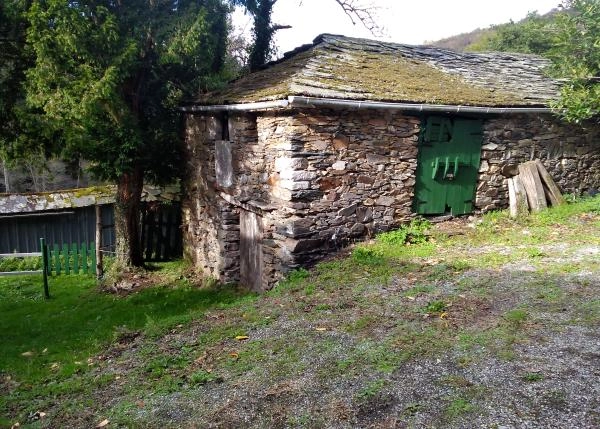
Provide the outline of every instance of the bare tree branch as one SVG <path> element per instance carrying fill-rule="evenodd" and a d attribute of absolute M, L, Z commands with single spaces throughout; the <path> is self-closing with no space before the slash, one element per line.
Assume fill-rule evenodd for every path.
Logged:
<path fill-rule="evenodd" d="M 334 0 L 342 9 L 349 18 L 353 25 L 360 23 L 372 34 L 375 36 L 379 36 L 383 34 L 383 29 L 377 21 L 376 10 L 377 12 L 377 7 L 370 3 L 366 4 L 361 1 L 363 0 Z"/>

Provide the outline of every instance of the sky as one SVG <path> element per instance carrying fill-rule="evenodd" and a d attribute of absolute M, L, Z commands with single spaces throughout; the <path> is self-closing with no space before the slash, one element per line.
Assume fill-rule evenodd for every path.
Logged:
<path fill-rule="evenodd" d="M 334 0 L 278 0 L 273 13 L 273 23 L 291 25 L 292 29 L 282 30 L 276 33 L 276 42 L 279 55 L 303 44 L 310 43 L 318 35 L 322 33 L 342 34 L 347 36 L 371 38 L 407 44 L 421 44 L 480 28 L 486 28 L 493 24 L 499 24 L 512 20 L 517 21 L 523 18 L 530 12 L 546 13 L 559 5 L 560 0 L 357 0 L 358 3 L 373 5 L 377 20 L 384 28 L 384 35 L 375 37 L 359 24 L 353 25 L 349 19 Z M 239 11 L 234 14 L 234 25 L 249 32 L 251 25 L 248 17 Z"/>

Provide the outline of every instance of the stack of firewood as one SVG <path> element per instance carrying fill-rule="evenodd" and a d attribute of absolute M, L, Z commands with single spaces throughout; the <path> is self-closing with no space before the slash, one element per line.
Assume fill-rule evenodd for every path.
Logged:
<path fill-rule="evenodd" d="M 549 206 L 561 205 L 565 201 L 558 187 L 539 159 L 518 165 L 518 174 L 508 179 L 509 195 L 510 213 L 511 217 L 517 217 L 526 215 L 530 212 L 537 212 Z"/>

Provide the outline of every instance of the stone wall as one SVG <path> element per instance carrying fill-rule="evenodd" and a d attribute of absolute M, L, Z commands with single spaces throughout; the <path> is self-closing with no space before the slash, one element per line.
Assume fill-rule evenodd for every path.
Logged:
<path fill-rule="evenodd" d="M 276 254 L 277 247 L 271 238 L 274 227 L 274 217 L 270 214 L 275 210 L 269 204 L 271 189 L 268 181 L 269 173 L 274 167 L 273 149 L 268 146 L 268 142 L 258 139 L 256 117 L 252 115 L 239 115 L 227 119 L 213 116 L 188 116 L 186 130 L 186 162 L 183 185 L 185 198 L 182 203 L 183 217 L 184 255 L 193 261 L 194 265 L 205 274 L 226 282 L 239 282 L 240 209 L 258 213 L 263 218 L 263 260 L 265 265 L 263 269 L 265 287 L 271 286 L 281 269 L 281 260 Z"/>
<path fill-rule="evenodd" d="M 412 217 L 420 118 L 389 112 L 306 109 L 263 112 L 252 114 L 233 114 L 229 117 L 188 116 L 186 147 L 187 153 L 184 211 L 184 232 L 185 252 L 203 272 L 224 281 L 239 281 L 240 275 L 240 212 L 245 209 L 261 216 L 262 229 L 263 289 L 271 287 L 291 269 L 309 264 L 352 242 L 398 226 Z M 503 208 L 508 205 L 505 166 L 536 158 L 542 160 L 563 191 L 574 192 L 600 187 L 600 158 L 597 127 L 584 130 L 577 126 L 563 124 L 551 117 L 511 116 L 490 118 L 485 121 L 481 164 L 475 204 L 477 210 Z"/>
<path fill-rule="evenodd" d="M 256 115 L 233 115 L 229 118 L 204 116 L 188 116 L 186 141 L 187 159 L 184 210 L 184 232 L 185 252 L 202 271 L 223 281 L 236 281 L 239 277 L 239 218 L 239 210 L 249 210 L 262 216 L 263 231 L 264 288 L 270 287 L 290 269 L 315 261 L 350 242 L 396 226 L 410 218 L 415 176 L 419 119 L 395 114 L 382 114 L 378 112 L 327 111 L 309 109 L 305 111 L 267 112 Z"/>
<path fill-rule="evenodd" d="M 476 196 L 476 208 L 483 211 L 506 208 L 508 204 L 508 189 L 506 177 L 503 173 L 503 168 L 508 165 L 513 165 L 534 159 L 540 159 L 563 192 L 579 194 L 590 192 L 597 192 L 600 188 L 600 128 L 598 124 L 588 123 L 583 125 L 567 124 L 551 116 L 522 116 L 500 117 L 486 120 L 484 124 L 484 138 L 479 179 Z"/>
<path fill-rule="evenodd" d="M 282 210 L 276 236 L 280 241 L 282 250 L 294 264 L 306 264 L 319 259 L 332 250 L 346 245 L 353 240 L 370 236 L 375 233 L 393 228 L 410 218 L 414 190 L 419 123 L 418 119 L 395 114 L 376 112 L 306 110 L 293 115 L 265 116 L 259 119 L 260 136 L 278 148 L 274 174 L 269 178 L 274 196 L 285 202 L 286 210 Z"/>

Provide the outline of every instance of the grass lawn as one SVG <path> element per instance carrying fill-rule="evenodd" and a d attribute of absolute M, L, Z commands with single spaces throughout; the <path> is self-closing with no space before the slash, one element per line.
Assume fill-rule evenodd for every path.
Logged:
<path fill-rule="evenodd" d="M 50 397 L 65 391 L 73 391 L 73 383 L 61 383 L 74 374 L 81 374 L 93 368 L 95 355 L 106 345 L 139 331 L 149 336 L 158 335 L 166 329 L 177 324 L 188 323 L 209 308 L 224 308 L 254 297 L 241 294 L 232 289 L 199 288 L 177 275 L 181 268 L 181 262 L 159 264 L 165 279 L 164 283 L 124 297 L 98 291 L 94 277 L 81 275 L 54 277 L 50 278 L 51 300 L 44 300 L 40 276 L 0 277 L 0 375 L 19 383 L 19 400 L 46 395 Z M 0 398 L 0 416 L 6 416 L 7 399 L 4 395 Z M 8 424 L 0 417 L 0 424 Z"/>
<path fill-rule="evenodd" d="M 156 286 L 122 297 L 96 291 L 93 278 L 68 276 L 50 280 L 52 299 L 44 302 L 38 278 L 0 279 L 0 387 L 8 393 L 0 398 L 0 427 L 18 422 L 35 427 L 92 427 L 107 418 L 111 427 L 259 427 L 421 427 L 545 427 L 564 420 L 579 422 L 580 427 L 599 427 L 600 417 L 587 398 L 600 397 L 590 374 L 595 374 L 600 341 L 600 196 L 541 212 L 524 219 L 512 220 L 503 212 L 491 213 L 471 224 L 461 219 L 433 227 L 418 222 L 347 250 L 346 254 L 308 270 L 295 271 L 275 289 L 261 296 L 245 295 L 230 288 L 201 288 L 181 277 L 181 263 L 163 264 Z M 42 419 L 35 419 L 36 410 L 48 414 Z"/>

